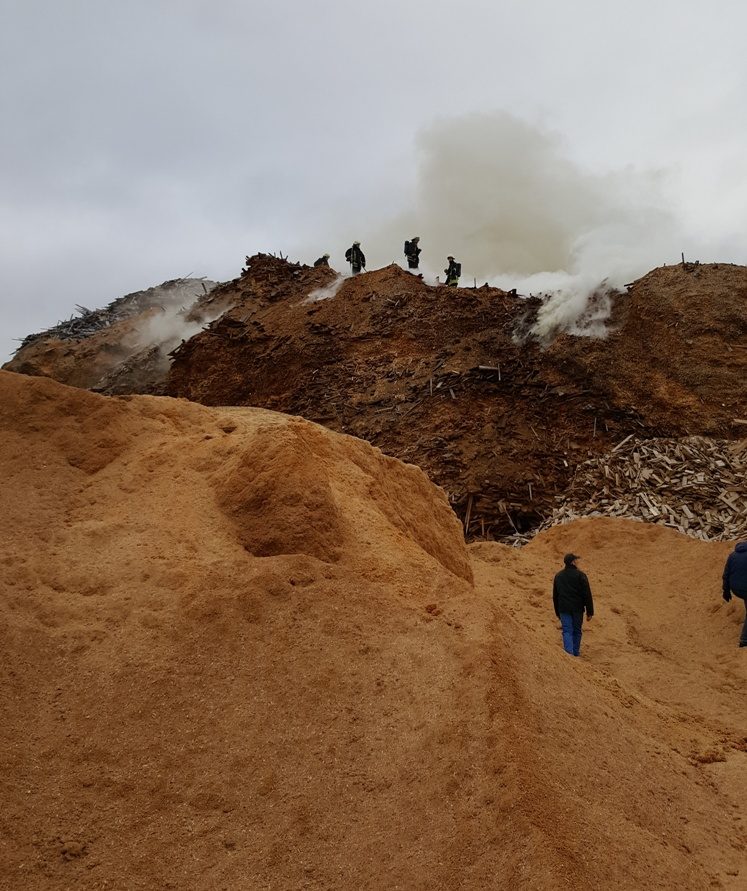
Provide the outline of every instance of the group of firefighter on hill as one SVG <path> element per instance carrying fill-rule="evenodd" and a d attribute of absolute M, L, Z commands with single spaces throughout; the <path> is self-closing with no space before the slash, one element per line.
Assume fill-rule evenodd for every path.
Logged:
<path fill-rule="evenodd" d="M 353 275 L 357 275 L 366 269 L 366 260 L 359 241 L 354 241 L 351 247 L 346 250 L 345 257 L 346 261 L 350 264 Z M 410 270 L 419 270 L 419 256 L 421 252 L 418 236 L 404 242 L 404 253 Z M 461 264 L 451 255 L 447 257 L 448 265 L 444 272 L 446 276 L 445 285 L 457 287 L 461 274 Z M 325 253 L 314 262 L 314 267 L 329 266 L 329 254 Z"/>

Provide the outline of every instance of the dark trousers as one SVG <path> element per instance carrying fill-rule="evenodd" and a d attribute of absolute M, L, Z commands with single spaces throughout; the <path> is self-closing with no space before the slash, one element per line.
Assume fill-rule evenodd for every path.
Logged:
<path fill-rule="evenodd" d="M 566 652 L 574 656 L 579 656 L 582 633 L 583 612 L 561 613 L 559 617 L 561 622 L 562 630 L 563 647 Z"/>
<path fill-rule="evenodd" d="M 419 258 L 413 258 L 407 257 L 408 265 L 408 269 L 419 269 Z"/>
<path fill-rule="evenodd" d="M 742 629 L 740 639 L 740 646 L 747 646 L 747 597 L 744 601 L 746 611 L 745 620 Z"/>

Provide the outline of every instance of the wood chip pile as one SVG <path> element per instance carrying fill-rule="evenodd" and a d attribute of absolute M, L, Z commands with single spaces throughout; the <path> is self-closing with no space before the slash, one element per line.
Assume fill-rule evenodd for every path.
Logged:
<path fill-rule="evenodd" d="M 579 466 L 566 495 L 559 497 L 560 504 L 540 529 L 544 529 L 582 517 L 610 516 L 637 519 L 669 526 L 698 539 L 713 541 L 733 540 L 747 537 L 747 440 L 727 441 L 694 436 L 680 439 L 656 439 L 638 440 L 630 436 L 606 455 L 590 460 Z"/>
<path fill-rule="evenodd" d="M 15 351 L 17 353 L 39 340 L 83 340 L 114 324 L 131 318 L 151 309 L 157 308 L 164 309 L 167 305 L 185 298 L 185 288 L 187 292 L 189 306 L 198 297 L 209 292 L 217 283 L 202 278 L 181 278 L 168 281 L 158 286 L 126 295 L 113 301 L 103 308 L 92 310 L 80 305 L 76 305 L 77 315 L 61 321 L 55 325 L 40 332 L 26 336 Z"/>

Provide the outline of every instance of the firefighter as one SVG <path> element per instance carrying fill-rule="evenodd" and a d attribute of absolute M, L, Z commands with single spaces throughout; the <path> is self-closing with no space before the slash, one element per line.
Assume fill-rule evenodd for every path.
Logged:
<path fill-rule="evenodd" d="M 416 270 L 419 268 L 419 257 L 421 250 L 419 247 L 419 237 L 415 237 L 404 243 L 404 253 L 408 264 L 408 268 Z"/>
<path fill-rule="evenodd" d="M 461 273 L 461 264 L 455 261 L 453 256 L 447 256 L 448 266 L 444 271 L 446 275 L 446 280 L 445 285 L 450 286 L 457 287 Z"/>
<path fill-rule="evenodd" d="M 329 253 L 325 253 L 313 263 L 314 267 L 329 267 L 329 263 L 328 261 L 330 257 Z"/>
<path fill-rule="evenodd" d="M 354 241 L 353 245 L 345 252 L 345 259 L 350 263 L 353 276 L 354 275 L 359 274 L 365 268 L 366 264 L 365 256 L 361 249 L 359 241 Z"/>

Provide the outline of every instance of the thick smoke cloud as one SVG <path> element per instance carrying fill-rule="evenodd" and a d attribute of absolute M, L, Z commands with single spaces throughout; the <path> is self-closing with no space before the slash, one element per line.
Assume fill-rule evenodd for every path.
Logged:
<path fill-rule="evenodd" d="M 524 293 L 553 294 L 540 314 L 538 335 L 545 336 L 561 328 L 599 336 L 604 330 L 597 303 L 594 319 L 583 319 L 590 294 L 600 287 L 618 288 L 657 265 L 676 259 L 681 243 L 673 213 L 667 209 L 666 179 L 662 173 L 626 170 L 602 174 L 587 171 L 571 160 L 559 135 L 505 113 L 471 115 L 441 120 L 421 132 L 417 141 L 418 156 L 411 207 L 381 229 L 369 242 L 373 256 L 391 256 L 405 237 L 420 234 L 427 280 L 451 253 L 463 264 L 463 284 L 486 281 Z"/>
<path fill-rule="evenodd" d="M 501 273 L 522 274 L 565 268 L 576 237 L 598 224 L 602 217 L 596 181 L 584 175 L 562 156 L 559 139 L 506 114 L 477 115 L 438 122 L 420 134 L 417 142 L 419 162 L 412 224 L 439 254 L 454 253 L 477 277 L 490 277 Z"/>

